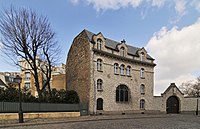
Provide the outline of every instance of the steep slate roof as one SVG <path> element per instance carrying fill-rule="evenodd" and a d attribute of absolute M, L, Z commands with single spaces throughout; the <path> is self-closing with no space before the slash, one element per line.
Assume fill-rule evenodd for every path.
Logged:
<path fill-rule="evenodd" d="M 105 43 L 106 47 L 110 48 L 114 50 L 117 50 L 117 45 L 122 43 L 106 38 L 105 39 Z M 139 56 L 137 54 L 137 51 L 141 49 L 141 48 L 134 47 L 126 44 L 126 45 L 128 49 L 128 53 L 135 56 Z M 84 30 L 86 33 L 90 41 L 92 41 L 93 36 L 98 34 L 95 34 L 87 30 Z M 151 56 L 147 54 L 147 58 L 153 60 L 154 60 Z"/>

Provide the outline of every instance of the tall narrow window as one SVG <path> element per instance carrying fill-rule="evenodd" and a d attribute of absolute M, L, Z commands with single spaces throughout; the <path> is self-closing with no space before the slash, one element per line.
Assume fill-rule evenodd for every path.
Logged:
<path fill-rule="evenodd" d="M 127 66 L 126 73 L 127 76 L 130 76 L 131 74 L 131 67 L 129 66 Z"/>
<path fill-rule="evenodd" d="M 30 80 L 31 76 L 30 72 L 25 72 L 25 78 L 23 78 L 27 81 Z"/>
<path fill-rule="evenodd" d="M 146 85 L 142 84 L 140 86 L 140 91 L 141 95 L 144 95 L 145 93 L 145 86 Z"/>
<path fill-rule="evenodd" d="M 97 61 L 97 69 L 98 71 L 102 71 L 102 61 L 103 60 L 99 59 Z"/>
<path fill-rule="evenodd" d="M 98 79 L 97 82 L 97 90 L 100 91 L 104 89 L 102 89 L 103 81 L 100 79 Z"/>
<path fill-rule="evenodd" d="M 122 64 L 120 67 L 120 73 L 121 75 L 125 75 L 125 66 Z"/>
<path fill-rule="evenodd" d="M 118 70 L 119 72 L 118 68 L 119 70 L 119 66 L 116 62 L 114 65 L 114 74 L 118 74 Z"/>
<path fill-rule="evenodd" d="M 140 61 L 144 61 L 144 52 L 141 52 L 140 55 Z"/>
<path fill-rule="evenodd" d="M 120 55 L 124 57 L 125 57 L 125 49 L 126 48 L 122 47 L 120 49 Z"/>
<path fill-rule="evenodd" d="M 141 100 L 140 101 L 140 109 L 145 109 L 145 100 L 143 99 Z"/>
<path fill-rule="evenodd" d="M 97 49 L 101 50 L 102 48 L 102 40 L 101 39 L 97 39 Z"/>
<path fill-rule="evenodd" d="M 141 78 L 145 78 L 144 73 L 144 68 L 141 68 L 140 72 L 140 76 Z"/>
<path fill-rule="evenodd" d="M 125 85 L 121 85 L 117 87 L 116 92 L 116 101 L 119 102 L 128 102 L 128 95 L 129 97 L 128 93 L 129 95 L 128 87 Z"/>

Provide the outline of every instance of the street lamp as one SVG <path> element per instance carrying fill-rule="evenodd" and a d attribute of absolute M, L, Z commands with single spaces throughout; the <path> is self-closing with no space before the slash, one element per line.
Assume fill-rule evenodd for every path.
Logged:
<path fill-rule="evenodd" d="M 14 82 L 18 84 L 19 86 L 19 110 L 18 114 L 19 118 L 19 123 L 23 123 L 24 122 L 23 119 L 23 114 L 22 107 L 21 94 L 21 88 L 20 84 L 22 79 L 18 74 L 14 79 Z"/>

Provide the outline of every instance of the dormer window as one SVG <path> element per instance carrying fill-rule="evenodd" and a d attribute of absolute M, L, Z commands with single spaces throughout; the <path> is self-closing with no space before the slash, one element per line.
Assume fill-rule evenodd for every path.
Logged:
<path fill-rule="evenodd" d="M 120 55 L 124 57 L 125 57 L 125 49 L 126 48 L 122 47 L 120 49 Z"/>
<path fill-rule="evenodd" d="M 140 61 L 144 61 L 144 54 L 145 56 L 144 52 L 141 52 L 140 55 Z"/>
<path fill-rule="evenodd" d="M 102 48 L 102 40 L 101 39 L 97 39 L 97 49 L 101 50 Z"/>

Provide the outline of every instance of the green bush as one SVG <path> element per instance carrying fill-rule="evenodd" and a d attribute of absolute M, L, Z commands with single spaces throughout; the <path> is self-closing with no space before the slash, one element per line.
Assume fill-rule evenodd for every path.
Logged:
<path fill-rule="evenodd" d="M 52 89 L 51 93 L 52 95 L 50 96 L 49 92 L 45 91 L 44 91 L 42 96 L 41 98 L 37 98 L 33 96 L 32 96 L 30 92 L 24 93 L 21 90 L 20 92 L 22 99 L 23 102 L 36 102 L 53 103 L 65 103 L 72 104 L 79 103 L 79 98 L 78 94 L 74 91 L 67 91 L 63 89 L 60 90 Z M 18 102 L 19 100 L 19 90 L 15 88 L 11 87 L 5 89 L 1 88 L 0 89 L 0 101 L 13 102 Z"/>

